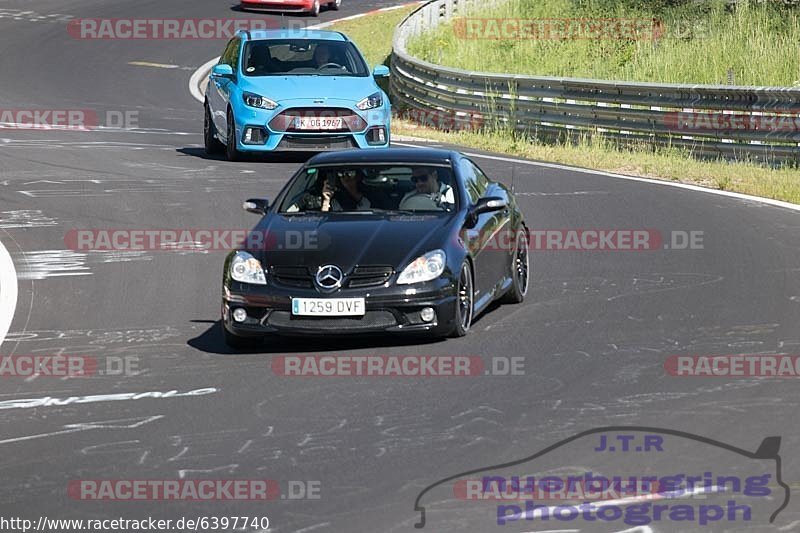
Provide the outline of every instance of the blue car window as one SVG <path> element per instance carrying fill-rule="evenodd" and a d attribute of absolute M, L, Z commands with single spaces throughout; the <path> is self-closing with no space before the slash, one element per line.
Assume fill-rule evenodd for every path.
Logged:
<path fill-rule="evenodd" d="M 247 42 L 243 52 L 243 69 L 246 76 L 307 75 L 323 75 L 369 77 L 369 70 L 363 58 L 352 43 L 343 41 L 303 39 L 274 39 Z"/>

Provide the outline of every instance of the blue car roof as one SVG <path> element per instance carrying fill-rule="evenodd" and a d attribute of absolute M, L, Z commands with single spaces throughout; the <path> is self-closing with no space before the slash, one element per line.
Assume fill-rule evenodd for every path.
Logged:
<path fill-rule="evenodd" d="M 257 30 L 246 32 L 247 40 L 253 41 L 258 40 L 285 39 L 308 39 L 338 41 L 347 41 L 347 38 L 342 34 L 338 32 L 322 30 L 295 29 L 291 28 L 281 28 L 283 29 Z"/>

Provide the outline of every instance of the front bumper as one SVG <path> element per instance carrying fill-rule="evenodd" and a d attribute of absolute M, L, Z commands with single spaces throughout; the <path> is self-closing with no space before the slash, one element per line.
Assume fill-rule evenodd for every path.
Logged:
<path fill-rule="evenodd" d="M 431 333 L 442 336 L 451 330 L 455 320 L 456 290 L 453 282 L 443 277 L 432 281 L 409 286 L 382 287 L 368 290 L 342 290 L 330 295 L 324 295 L 312 289 L 285 288 L 273 285 L 267 286 L 249 285 L 234 281 L 223 289 L 222 318 L 224 327 L 234 334 L 240 336 L 261 336 L 269 334 L 300 335 L 360 334 L 369 333 Z M 356 317 L 317 317 L 293 316 L 291 312 L 291 298 L 340 298 L 365 297 L 365 315 Z M 432 322 L 423 322 L 419 315 L 423 307 L 432 307 L 437 315 Z M 234 308 L 244 308 L 249 316 L 244 322 L 235 322 L 231 316 Z"/>
<path fill-rule="evenodd" d="M 386 148 L 390 146 L 390 112 L 389 108 L 364 111 L 339 107 L 333 108 L 348 115 L 352 120 L 346 121 L 353 126 L 346 129 L 333 131 L 303 131 L 290 128 L 277 129 L 276 124 L 280 124 L 279 115 L 290 113 L 296 108 L 307 109 L 296 106 L 289 108 L 280 107 L 274 110 L 263 110 L 243 106 L 234 113 L 237 145 L 238 150 L 244 152 L 264 152 L 287 151 L 313 152 L 354 149 Z M 319 108 L 319 112 L 327 112 L 327 108 Z"/>

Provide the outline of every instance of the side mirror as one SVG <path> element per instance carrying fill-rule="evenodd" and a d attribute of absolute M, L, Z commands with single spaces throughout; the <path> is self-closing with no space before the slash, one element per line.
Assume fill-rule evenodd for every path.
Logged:
<path fill-rule="evenodd" d="M 373 77 L 378 78 L 382 78 L 390 76 L 390 70 L 387 66 L 383 65 L 376 65 L 373 71 Z"/>
<path fill-rule="evenodd" d="M 482 197 L 469 210 L 465 223 L 467 228 L 473 228 L 477 224 L 479 215 L 485 213 L 494 212 L 508 208 L 508 202 L 504 199 L 500 197 Z"/>
<path fill-rule="evenodd" d="M 504 199 L 500 197 L 483 197 L 485 198 L 480 198 L 472 208 L 471 211 L 474 216 L 490 212 L 494 212 L 506 209 L 508 206 L 508 202 Z"/>
<path fill-rule="evenodd" d="M 260 215 L 264 215 L 269 207 L 269 203 L 267 199 L 247 199 L 243 204 L 243 209 L 248 212 Z"/>
<path fill-rule="evenodd" d="M 215 77 L 219 77 L 232 78 L 234 75 L 233 70 L 231 66 L 226 64 L 217 64 L 212 68 L 211 75 Z"/>

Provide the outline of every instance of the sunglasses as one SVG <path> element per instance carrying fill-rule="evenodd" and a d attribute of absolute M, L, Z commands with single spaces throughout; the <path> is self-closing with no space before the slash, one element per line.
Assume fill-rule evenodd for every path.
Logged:
<path fill-rule="evenodd" d="M 414 183 L 423 182 L 427 182 L 428 180 L 428 176 L 426 175 L 422 175 L 424 176 L 412 176 L 411 179 Z"/>

